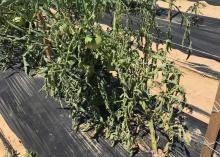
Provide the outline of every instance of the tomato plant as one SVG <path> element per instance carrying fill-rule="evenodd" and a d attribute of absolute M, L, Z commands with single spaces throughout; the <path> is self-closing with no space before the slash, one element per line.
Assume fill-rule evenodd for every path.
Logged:
<path fill-rule="evenodd" d="M 139 1 L 131 0 L 64 0 L 60 1 L 56 0 L 2 0 L 0 4 L 0 43 L 1 47 L 0 52 L 0 66 L 2 70 L 15 67 L 13 65 L 21 65 L 26 72 L 31 75 L 40 74 L 45 77 L 45 83 L 44 88 L 50 95 L 58 99 L 65 101 L 70 109 L 74 124 L 73 125 L 79 127 L 83 130 L 94 130 L 94 136 L 102 135 L 110 140 L 114 143 L 120 142 L 128 150 L 133 154 L 138 148 L 137 139 L 140 138 L 150 137 L 152 150 L 157 154 L 158 148 L 157 144 L 158 142 L 157 136 L 160 131 L 167 139 L 167 143 L 164 147 L 164 153 L 168 153 L 171 149 L 174 143 L 178 141 L 188 141 L 188 135 L 183 126 L 180 114 L 185 106 L 186 107 L 184 90 L 179 84 L 182 73 L 176 66 L 165 57 L 170 50 L 172 38 L 172 8 L 177 8 L 174 1 L 169 1 L 170 6 L 169 10 L 167 40 L 163 43 L 159 40 L 155 40 L 155 36 L 160 37 L 160 31 L 156 19 L 156 13 L 159 8 L 156 4 L 157 0 L 143 0 Z M 190 35 L 190 22 L 186 14 L 181 12 L 182 20 L 182 24 L 185 30 L 183 43 L 187 43 L 191 46 Z M 112 26 L 105 30 L 98 20 L 107 14 L 112 15 Z M 132 29 L 130 25 L 137 16 L 139 20 L 136 29 Z M 159 48 L 160 44 L 165 44 L 166 48 Z M 156 49 L 153 49 L 152 44 L 156 42 Z M 143 52 L 141 59 L 138 52 Z"/>

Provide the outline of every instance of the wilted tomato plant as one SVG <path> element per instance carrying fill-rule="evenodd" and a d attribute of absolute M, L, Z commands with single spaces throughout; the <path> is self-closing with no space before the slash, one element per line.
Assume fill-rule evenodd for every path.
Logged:
<path fill-rule="evenodd" d="M 167 39 L 165 43 L 166 48 L 159 48 L 161 41 L 154 37 L 160 35 L 160 30 L 157 23 L 156 18 L 158 7 L 155 0 L 143 0 L 139 1 L 129 0 L 66 0 L 62 1 L 54 0 L 12 0 L 5 0 L 0 2 L 0 43 L 1 47 L 0 52 L 0 66 L 2 70 L 13 68 L 15 64 L 23 67 L 26 72 L 32 75 L 38 73 L 45 77 L 45 90 L 53 97 L 64 100 L 70 109 L 74 124 L 73 125 L 85 130 L 94 130 L 93 136 L 103 135 L 114 143 L 120 142 L 128 150 L 133 154 L 139 147 L 136 139 L 150 137 L 152 151 L 157 154 L 158 148 L 158 141 L 157 137 L 158 133 L 162 133 L 166 137 L 167 142 L 164 146 L 163 150 L 165 154 L 169 152 L 175 142 L 184 141 L 189 144 L 188 136 L 180 119 L 180 114 L 185 106 L 185 94 L 183 88 L 179 85 L 181 74 L 180 70 L 171 62 L 165 57 L 171 48 L 172 35 L 172 14 L 171 10 L 176 7 L 174 1 L 169 1 L 170 5 L 169 12 Z M 190 23 L 187 15 L 181 12 L 183 28 L 185 28 L 184 41 L 190 43 L 189 35 Z M 112 15 L 112 25 L 107 27 L 100 23 L 100 19 L 105 15 Z M 137 17 L 139 21 L 135 29 L 131 27 L 132 19 Z M 156 49 L 151 45 L 156 42 Z M 143 54 L 140 58 L 139 51 Z"/>

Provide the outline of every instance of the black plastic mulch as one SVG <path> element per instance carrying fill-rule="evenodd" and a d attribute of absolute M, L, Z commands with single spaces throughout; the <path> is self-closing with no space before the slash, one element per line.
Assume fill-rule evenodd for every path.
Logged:
<path fill-rule="evenodd" d="M 0 112 L 13 132 L 19 137 L 26 148 L 31 151 L 37 153 L 37 157 L 113 157 L 126 157 L 130 155 L 118 145 L 111 147 L 109 142 L 101 138 L 97 141 L 91 139 L 85 134 L 78 132 L 77 133 L 71 129 L 71 119 L 69 116 L 69 111 L 61 109 L 59 103 L 39 91 L 42 86 L 42 80 L 37 78 L 34 79 L 27 76 L 22 72 L 14 71 L 10 71 L 0 74 Z M 187 156 L 198 157 L 199 155 L 201 144 L 197 142 L 195 142 L 186 150 L 182 148 L 177 148 L 173 155 L 178 156 L 182 155 Z M 187 122 L 190 130 L 199 129 L 204 136 L 207 125 L 189 116 Z M 134 156 L 143 157 L 151 157 L 150 153 L 142 153 L 140 152 Z"/>

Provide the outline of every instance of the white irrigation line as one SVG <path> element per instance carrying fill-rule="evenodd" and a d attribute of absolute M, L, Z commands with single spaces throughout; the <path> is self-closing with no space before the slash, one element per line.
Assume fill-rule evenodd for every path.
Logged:
<path fill-rule="evenodd" d="M 197 135 L 192 137 L 194 137 L 199 136 L 197 137 L 202 137 L 204 142 L 205 138 L 205 136 L 198 134 L 194 132 L 190 132 L 191 135 Z M 220 142 L 216 141 L 214 141 L 214 143 L 220 145 Z"/>
<path fill-rule="evenodd" d="M 167 22 L 169 22 L 169 20 L 157 17 L 156 18 L 156 19 Z M 172 23 L 181 25 L 181 23 L 177 22 L 172 20 Z"/>
<path fill-rule="evenodd" d="M 184 66 L 183 67 L 188 69 L 191 70 L 192 70 L 204 76 L 213 78 L 218 79 L 219 79 L 219 76 L 218 76 L 220 73 L 220 72 L 216 71 L 216 74 L 211 74 L 207 72 L 208 71 L 213 70 L 212 68 L 211 70 L 211 68 L 204 65 L 194 65 L 189 62 L 185 61 L 186 62 L 179 60 L 181 59 L 177 59 L 174 57 L 170 57 L 168 56 L 167 58 L 176 62 L 174 63 L 180 66 Z M 200 68 L 206 70 L 207 71 L 205 71 L 195 70 L 193 70 L 197 68 Z"/>
<path fill-rule="evenodd" d="M 213 57 L 219 59 L 220 59 L 220 57 L 216 55 L 211 54 L 204 51 L 192 48 L 193 51 L 196 51 L 200 53 L 201 54 L 202 54 Z M 183 47 L 183 48 L 187 48 L 189 47 L 185 46 L 175 43 L 171 42 L 172 44 Z"/>
<path fill-rule="evenodd" d="M 193 51 L 196 51 L 200 53 L 200 54 L 204 54 L 208 56 L 214 57 L 215 58 L 220 59 L 220 57 L 206 52 L 204 51 L 192 48 Z M 188 47 L 177 43 L 171 42 L 173 44 L 184 48 L 188 49 Z M 166 19 L 161 18 L 157 17 L 155 18 L 162 21 L 164 21 L 168 22 L 168 20 Z M 181 25 L 181 23 L 174 21 L 171 22 L 177 24 Z M 199 25 L 205 27 L 207 26 L 205 25 Z M 164 41 L 166 40 L 160 39 L 158 39 Z"/>
<path fill-rule="evenodd" d="M 207 144 L 205 144 L 202 142 L 192 139 L 192 141 L 199 143 L 203 145 L 204 144 L 206 146 L 218 155 L 220 155 L 220 152 L 214 149 Z"/>
<path fill-rule="evenodd" d="M 220 60 L 220 57 L 216 55 L 212 54 L 209 53 L 204 51 L 192 48 L 190 49 L 200 54 L 202 54 L 213 58 L 216 59 Z M 188 47 L 174 42 L 171 42 L 171 44 L 178 46 L 183 48 L 188 49 Z M 139 18 L 137 17 L 132 17 L 132 22 L 139 23 Z M 159 40 L 160 40 L 164 42 L 166 42 L 166 40 L 158 38 L 155 36 L 152 37 Z M 160 18 L 156 17 L 156 19 L 164 21 L 168 22 L 166 21 L 168 20 Z M 165 27 L 167 26 L 165 26 L 158 26 L 162 28 Z M 175 22 L 176 24 L 180 24 L 181 23 Z M 174 23 L 173 20 L 172 23 Z"/>
<path fill-rule="evenodd" d="M 169 22 L 169 20 L 168 19 L 164 19 L 162 18 L 156 17 L 156 19 L 163 21 Z M 172 25 L 174 23 L 175 24 L 182 25 L 182 24 L 176 21 L 173 21 L 172 19 Z M 198 26 L 206 27 L 206 25 L 201 25 L 201 24 Z"/>
<path fill-rule="evenodd" d="M 214 55 L 204 51 L 192 48 L 191 49 L 191 50 L 196 51 L 201 54 L 203 54 L 211 57 L 216 58 L 220 60 L 220 57 L 216 55 Z M 183 45 L 172 42 L 170 42 L 170 43 L 180 47 L 188 49 L 188 47 Z M 155 37 L 152 37 L 159 40 L 160 40 L 164 42 L 166 42 L 166 40 Z"/>
<path fill-rule="evenodd" d="M 218 155 L 220 155 L 220 152 L 216 150 L 211 147 L 206 145 L 209 149 L 210 149 L 215 153 Z M 176 154 L 177 152 L 179 156 L 182 157 L 186 157 L 181 151 L 177 150 L 175 150 Z M 204 144 L 202 142 L 195 140 L 191 140 L 197 143 Z M 168 155 L 171 157 L 175 157 L 173 154 L 169 153 Z M 198 151 L 198 153 L 199 153 L 199 152 Z"/>
<path fill-rule="evenodd" d="M 204 139 L 200 141 L 196 139 L 194 139 L 192 138 L 192 141 L 199 143 L 202 145 L 205 145 L 206 146 L 218 155 L 220 155 L 220 152 L 209 146 L 212 145 L 217 145 L 215 144 L 220 145 L 220 142 L 216 141 L 212 142 L 214 143 L 210 143 L 206 140 L 205 136 L 202 135 L 194 132 L 190 132 L 190 134 L 193 136 L 191 137 L 198 138 L 199 137 Z M 194 136 L 195 135 L 197 136 Z M 204 142 L 201 142 L 202 141 Z"/>

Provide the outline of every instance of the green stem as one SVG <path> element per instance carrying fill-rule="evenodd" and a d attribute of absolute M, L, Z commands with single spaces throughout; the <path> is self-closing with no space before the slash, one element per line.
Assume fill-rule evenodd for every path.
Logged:
<path fill-rule="evenodd" d="M 112 26 L 113 24 L 113 30 L 115 35 L 116 29 L 116 13 L 114 13 L 113 21 Z"/>
<path fill-rule="evenodd" d="M 153 151 L 157 154 L 157 143 L 155 135 L 155 131 L 153 123 L 153 120 L 150 120 L 149 124 L 148 122 L 148 125 L 150 132 L 151 146 Z"/>

